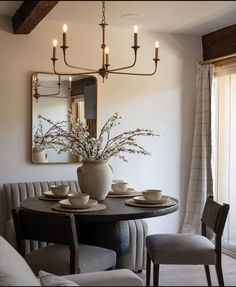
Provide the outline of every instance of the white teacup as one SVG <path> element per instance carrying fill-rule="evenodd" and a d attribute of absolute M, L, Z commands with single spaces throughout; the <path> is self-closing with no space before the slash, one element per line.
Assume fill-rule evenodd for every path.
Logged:
<path fill-rule="evenodd" d="M 78 206 L 87 204 L 89 200 L 89 194 L 87 194 L 79 192 L 74 192 L 76 193 L 72 193 L 68 194 L 68 199 L 70 203 L 74 206 Z"/>
<path fill-rule="evenodd" d="M 68 194 L 69 190 L 69 185 L 54 185 L 50 187 L 50 188 L 53 194 L 54 193 L 56 195 L 64 195 Z"/>
<path fill-rule="evenodd" d="M 127 191 L 128 187 L 128 183 L 126 182 L 115 182 L 117 183 L 112 183 L 112 184 L 111 186 L 114 191 L 119 192 L 123 192 Z"/>
<path fill-rule="evenodd" d="M 143 194 L 144 199 L 152 201 L 159 200 L 161 199 L 162 195 L 162 190 L 154 189 L 150 189 L 142 191 L 142 196 Z"/>

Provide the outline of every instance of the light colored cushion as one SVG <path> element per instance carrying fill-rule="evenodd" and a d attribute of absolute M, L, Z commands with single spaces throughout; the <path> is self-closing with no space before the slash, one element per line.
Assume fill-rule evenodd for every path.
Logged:
<path fill-rule="evenodd" d="M 40 271 L 39 274 L 39 278 L 42 286 L 79 286 L 79 285 L 68 279 L 58 276 L 57 276 L 53 274 L 42 271 Z"/>
<path fill-rule="evenodd" d="M 112 270 L 100 272 L 95 272 L 84 274 L 79 274 L 69 275 L 63 276 L 63 277 L 72 281 L 75 282 L 81 286 L 144 286 L 144 283 L 142 279 L 131 271 L 127 269 L 115 269 L 117 270 Z"/>
<path fill-rule="evenodd" d="M 204 264 L 206 265 L 211 264 L 215 264 L 216 260 L 215 246 L 212 242 L 205 237 L 200 235 L 192 234 L 158 234 L 154 235 L 149 235 L 146 239 L 146 244 L 148 252 L 154 264 Z"/>
<path fill-rule="evenodd" d="M 41 286 L 39 281 L 33 273 L 21 255 L 2 237 L 0 235 L 0 286 Z"/>
<path fill-rule="evenodd" d="M 36 275 L 42 270 L 49 272 L 56 275 L 65 275 L 69 274 L 70 258 L 70 254 L 69 249 L 67 246 L 56 244 L 54 244 L 34 251 L 28 254 L 25 259 Z M 84 273 L 98 271 L 102 271 L 110 268 L 116 265 L 116 253 L 111 250 L 99 247 L 89 245 L 79 244 L 79 261 L 80 273 Z"/>

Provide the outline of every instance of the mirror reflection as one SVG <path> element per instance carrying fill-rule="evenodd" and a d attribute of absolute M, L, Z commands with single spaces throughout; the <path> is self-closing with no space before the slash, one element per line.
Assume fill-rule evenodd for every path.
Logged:
<path fill-rule="evenodd" d="M 49 124 L 45 121 L 40 120 L 37 115 L 40 115 L 55 122 L 67 120 L 68 112 L 70 109 L 74 115 L 88 126 L 88 130 L 91 136 L 96 137 L 97 100 L 97 81 L 95 77 L 91 76 L 60 76 L 48 73 L 34 73 L 32 76 L 32 147 L 31 158 L 34 163 L 63 163 L 80 162 L 82 158 L 71 154 L 69 151 L 63 152 L 59 154 L 53 149 L 49 147 L 45 148 L 43 139 L 50 131 Z"/>

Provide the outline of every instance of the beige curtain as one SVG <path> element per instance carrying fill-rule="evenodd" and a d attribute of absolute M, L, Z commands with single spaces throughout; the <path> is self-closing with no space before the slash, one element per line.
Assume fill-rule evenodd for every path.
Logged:
<path fill-rule="evenodd" d="M 207 195 L 213 194 L 212 173 L 211 160 L 212 154 L 211 131 L 211 97 L 213 73 L 213 65 L 209 64 L 207 65 L 199 65 L 197 76 L 197 98 L 195 114 L 194 132 L 191 165 L 191 169 L 187 196 L 186 211 L 182 232 L 185 233 L 200 233 L 200 219 Z"/>

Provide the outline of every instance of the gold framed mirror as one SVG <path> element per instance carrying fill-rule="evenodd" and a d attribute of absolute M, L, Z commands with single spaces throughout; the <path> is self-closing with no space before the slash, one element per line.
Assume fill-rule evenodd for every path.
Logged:
<path fill-rule="evenodd" d="M 60 121 L 66 121 L 68 118 L 68 111 L 71 110 L 71 113 L 87 125 L 91 137 L 96 137 L 97 129 L 97 79 L 92 76 L 59 76 L 52 73 L 37 72 L 32 74 L 31 80 L 32 88 L 32 126 L 31 149 L 31 159 L 33 163 L 44 163 L 71 163 L 80 162 L 81 158 L 72 154 L 68 151 L 63 152 L 59 154 L 52 148 L 45 148 L 42 141 L 37 140 L 43 138 L 50 128 L 48 123 L 39 119 L 37 115 L 40 115 L 55 122 Z"/>

